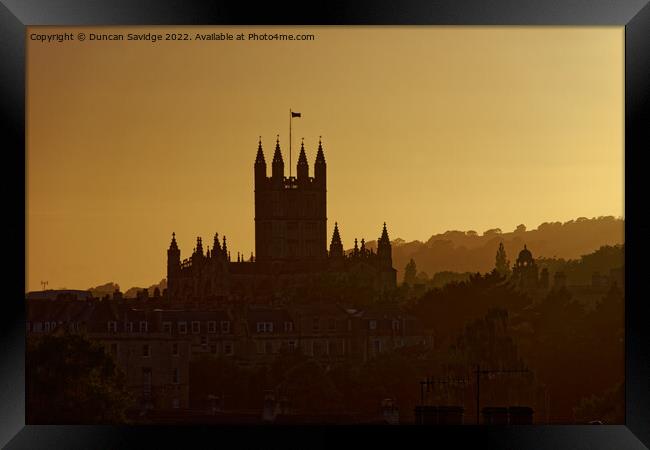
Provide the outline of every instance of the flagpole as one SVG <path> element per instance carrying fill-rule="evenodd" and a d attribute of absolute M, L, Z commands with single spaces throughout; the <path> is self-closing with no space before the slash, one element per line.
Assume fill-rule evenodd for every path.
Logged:
<path fill-rule="evenodd" d="M 292 115 L 293 117 L 292 112 L 290 108 L 290 140 L 289 157 L 289 178 L 291 178 L 291 133 Z"/>

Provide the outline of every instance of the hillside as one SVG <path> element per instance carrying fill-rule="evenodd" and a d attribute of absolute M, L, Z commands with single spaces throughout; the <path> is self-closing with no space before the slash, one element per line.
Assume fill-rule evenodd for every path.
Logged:
<path fill-rule="evenodd" d="M 412 257 L 416 261 L 418 272 L 423 271 L 430 276 L 437 272 L 449 271 L 454 272 L 487 272 L 494 267 L 496 252 L 500 242 L 504 243 L 505 250 L 512 264 L 525 243 L 535 258 L 578 259 L 583 255 L 591 253 L 605 245 L 624 244 L 624 220 L 609 216 L 588 219 L 584 217 L 566 222 L 546 222 L 529 231 L 522 223 L 512 232 L 503 232 L 499 229 L 487 230 L 481 235 L 474 231 L 449 231 L 431 236 L 426 242 L 416 241 L 406 242 L 399 238 L 392 241 L 393 247 L 393 265 L 398 271 L 398 281 L 402 280 L 405 266 Z M 376 249 L 376 241 L 365 243 L 368 248 Z"/>

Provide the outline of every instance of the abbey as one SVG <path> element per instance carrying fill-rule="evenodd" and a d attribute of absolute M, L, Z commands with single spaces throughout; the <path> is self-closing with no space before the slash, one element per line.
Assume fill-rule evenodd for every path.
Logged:
<path fill-rule="evenodd" d="M 309 287 L 322 280 L 338 280 L 372 288 L 379 292 L 388 292 L 396 287 L 396 271 L 392 266 L 392 250 L 385 222 L 378 241 L 377 251 L 367 249 L 364 240 L 355 240 L 354 250 L 345 253 L 337 222 L 327 251 L 327 168 L 322 143 L 319 139 L 312 177 L 310 173 L 306 153 L 302 142 L 296 169 L 297 176 L 286 177 L 283 157 L 278 137 L 275 144 L 270 177 L 260 138 L 254 165 L 255 254 L 247 258 L 240 254 L 234 262 L 228 249 L 226 236 L 214 235 L 212 246 L 204 249 L 202 238 L 198 237 L 191 256 L 183 260 L 174 233 L 167 254 L 167 289 L 165 296 L 174 301 L 236 300 L 241 299 L 257 300 L 261 297 L 276 296 L 299 287 Z"/>

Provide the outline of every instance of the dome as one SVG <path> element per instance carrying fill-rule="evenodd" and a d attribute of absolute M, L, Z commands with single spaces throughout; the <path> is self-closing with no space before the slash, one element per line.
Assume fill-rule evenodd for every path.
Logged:
<path fill-rule="evenodd" d="M 524 245 L 524 249 L 520 251 L 518 258 L 518 261 L 531 261 L 533 260 L 532 253 L 527 249 L 526 245 Z"/>

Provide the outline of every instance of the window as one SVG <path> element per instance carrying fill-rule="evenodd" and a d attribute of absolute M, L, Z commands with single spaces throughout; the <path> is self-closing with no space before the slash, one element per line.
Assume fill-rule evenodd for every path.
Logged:
<path fill-rule="evenodd" d="M 377 328 L 377 321 L 375 320 L 370 320 L 369 323 L 369 329 L 372 330 L 376 330 Z"/>
<path fill-rule="evenodd" d="M 314 331 L 318 331 L 320 327 L 320 321 L 318 317 L 314 317 L 316 318 L 313 318 L 313 329 Z"/>
<path fill-rule="evenodd" d="M 375 353 L 380 353 L 381 351 L 381 341 L 377 339 L 373 341 L 373 349 Z"/>
<path fill-rule="evenodd" d="M 226 334 L 230 333 L 230 321 L 221 321 L 220 325 L 221 327 L 221 333 Z"/>
<path fill-rule="evenodd" d="M 287 322 L 284 322 L 284 331 L 287 332 L 293 332 L 293 322 L 289 321 L 285 321 Z"/>
<path fill-rule="evenodd" d="M 51 321 L 51 327 L 50 325 L 51 330 L 54 330 L 56 328 L 57 324 L 54 320 L 52 323 Z"/>
<path fill-rule="evenodd" d="M 172 408 L 175 409 L 179 409 L 180 407 L 180 402 L 178 398 L 174 398 L 172 401 Z"/>
<path fill-rule="evenodd" d="M 296 349 L 296 342 L 294 341 L 289 341 L 288 344 L 288 348 L 289 352 L 294 352 Z"/>
<path fill-rule="evenodd" d="M 216 354 L 217 352 L 217 346 L 216 344 L 212 344 L 210 347 L 210 351 L 212 354 Z"/>
<path fill-rule="evenodd" d="M 148 330 L 148 322 L 146 321 L 140 321 L 139 326 L 139 331 L 142 333 L 146 333 Z"/>
<path fill-rule="evenodd" d="M 336 320 L 332 318 L 330 320 L 329 318 L 328 325 L 329 331 L 335 331 L 336 329 Z"/>
<path fill-rule="evenodd" d="M 163 322 L 163 332 L 169 334 L 171 334 L 172 330 L 172 323 L 168 321 L 164 321 L 166 322 Z"/>
<path fill-rule="evenodd" d="M 208 321 L 207 324 L 207 329 L 208 333 L 216 333 L 216 321 Z"/>
<path fill-rule="evenodd" d="M 314 341 L 312 345 L 313 356 L 320 356 L 323 352 L 322 344 L 320 342 Z"/>
<path fill-rule="evenodd" d="M 116 333 L 117 331 L 117 322 L 115 321 L 109 321 L 108 324 L 108 331 L 111 333 Z"/>
<path fill-rule="evenodd" d="M 34 332 L 41 332 L 42 330 L 42 324 L 39 322 L 35 322 L 34 325 Z"/>
<path fill-rule="evenodd" d="M 229 355 L 233 355 L 234 353 L 234 349 L 232 343 L 228 342 L 223 344 L 224 346 L 224 354 Z"/>
<path fill-rule="evenodd" d="M 392 323 L 392 330 L 395 331 L 399 331 L 400 329 L 400 321 L 398 320 L 393 320 Z"/>
<path fill-rule="evenodd" d="M 133 322 L 127 322 L 125 327 L 127 332 L 132 333 L 133 331 Z"/>
<path fill-rule="evenodd" d="M 150 348 L 149 344 L 143 344 L 142 349 L 142 356 L 145 357 L 150 357 Z"/>
<path fill-rule="evenodd" d="M 258 333 L 269 333 L 273 332 L 273 323 L 271 322 L 258 322 L 256 328 Z"/>
<path fill-rule="evenodd" d="M 198 321 L 193 321 L 191 324 L 193 334 L 197 334 L 200 333 L 200 322 Z"/>
<path fill-rule="evenodd" d="M 44 325 L 45 332 L 49 332 L 50 330 L 50 322 L 45 322 Z"/>
<path fill-rule="evenodd" d="M 179 356 L 179 347 L 178 343 L 172 343 L 172 356 Z"/>
<path fill-rule="evenodd" d="M 179 384 L 180 382 L 180 369 L 178 368 L 174 368 L 173 371 L 173 378 L 172 380 L 173 384 Z"/>
<path fill-rule="evenodd" d="M 208 341 L 207 336 L 204 335 L 200 337 L 201 343 L 201 344 L 203 347 L 207 347 L 207 345 Z"/>
<path fill-rule="evenodd" d="M 270 341 L 265 343 L 265 352 L 266 354 L 270 354 L 273 353 L 273 347 L 271 342 Z"/>
<path fill-rule="evenodd" d="M 178 329 L 180 334 L 186 334 L 187 332 L 187 323 L 184 321 L 178 323 Z"/>

